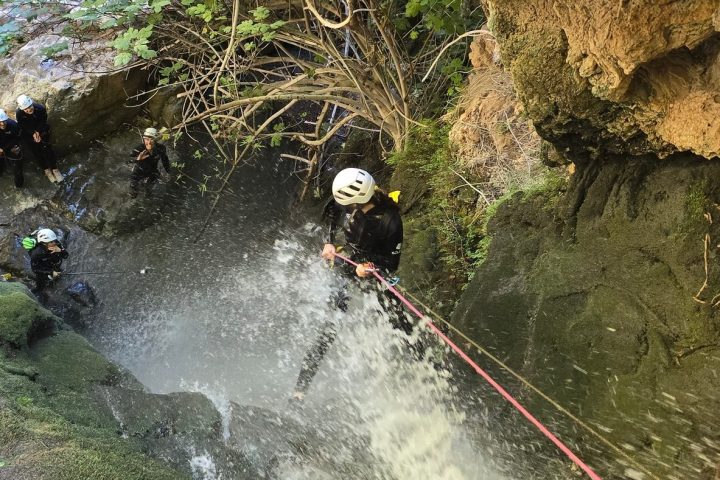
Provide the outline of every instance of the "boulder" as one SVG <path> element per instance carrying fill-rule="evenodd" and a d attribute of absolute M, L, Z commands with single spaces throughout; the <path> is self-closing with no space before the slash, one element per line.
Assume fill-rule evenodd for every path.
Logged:
<path fill-rule="evenodd" d="M 7 344 L 17 347 L 27 346 L 29 342 L 40 332 L 53 328 L 56 318 L 50 312 L 37 304 L 26 287 L 20 283 L 0 282 L 0 345 Z"/>
<path fill-rule="evenodd" d="M 68 38 L 53 34 L 43 34 L 25 44 L 8 57 L 0 60 L 0 106 L 14 117 L 17 95 L 28 94 L 37 102 L 46 105 L 53 134 L 53 144 L 59 154 L 81 149 L 94 140 L 117 130 L 122 124 L 132 120 L 139 110 L 128 97 L 137 93 L 146 83 L 146 74 L 140 70 L 118 71 L 113 65 L 114 53 L 101 41 L 75 42 Z M 68 50 L 53 58 L 48 58 L 44 49 L 68 41 Z"/>
<path fill-rule="evenodd" d="M 239 480 L 254 480 L 262 477 L 245 457 L 243 453 L 228 447 L 224 442 L 221 416 L 210 400 L 200 393 L 181 392 L 166 394 L 152 394 L 140 390 L 109 386 L 97 388 L 97 398 L 109 406 L 118 422 L 123 436 L 139 440 L 143 446 L 143 450 L 154 457 L 163 458 L 178 470 L 196 478 L 231 478 Z"/>

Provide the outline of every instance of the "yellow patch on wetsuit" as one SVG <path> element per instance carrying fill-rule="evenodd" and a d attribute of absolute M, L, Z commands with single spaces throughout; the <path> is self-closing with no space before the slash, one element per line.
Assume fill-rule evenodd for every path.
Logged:
<path fill-rule="evenodd" d="M 395 191 L 388 193 L 388 195 L 395 203 L 399 203 L 399 197 L 401 192 L 398 190 L 396 191 Z"/>

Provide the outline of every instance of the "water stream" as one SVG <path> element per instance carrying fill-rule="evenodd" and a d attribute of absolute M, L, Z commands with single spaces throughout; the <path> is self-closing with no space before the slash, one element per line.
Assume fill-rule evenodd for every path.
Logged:
<path fill-rule="evenodd" d="M 375 294 L 351 289 L 352 302 L 346 314 L 330 308 L 327 301 L 342 280 L 319 260 L 320 228 L 309 218 L 293 218 L 291 206 L 296 185 L 289 166 L 265 158 L 237 172 L 217 212 L 198 242 L 194 241 L 213 198 L 190 186 L 180 195 L 167 195 L 154 201 L 169 202 L 160 221 L 140 232 L 115 237 L 100 251 L 74 252 L 73 270 L 121 270 L 129 273 L 89 279 L 101 302 L 88 321 L 87 337 L 104 353 L 127 368 L 152 392 L 199 391 L 210 397 L 221 412 L 229 415 L 231 403 L 261 407 L 291 418 L 316 432 L 320 448 L 331 461 L 322 463 L 313 458 L 279 465 L 274 474 L 281 479 L 331 479 L 464 480 L 509 478 L 488 453 L 486 426 L 454 399 L 456 390 L 451 374 L 427 361 L 415 360 L 402 333 L 393 329 Z M 343 326 L 301 408 L 289 404 L 302 357 L 316 336 L 318 327 L 332 316 Z M 196 478 L 217 478 L 211 458 L 197 456 L 192 465 Z M 332 470 L 344 464 L 344 471 Z"/>

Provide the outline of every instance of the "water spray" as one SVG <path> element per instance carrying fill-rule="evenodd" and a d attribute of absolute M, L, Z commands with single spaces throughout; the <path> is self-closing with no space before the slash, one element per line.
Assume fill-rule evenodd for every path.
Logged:
<path fill-rule="evenodd" d="M 86 275 L 122 275 L 135 274 L 144 275 L 152 269 L 149 267 L 144 267 L 140 270 L 124 271 L 92 271 L 70 272 L 64 272 L 61 274 L 65 276 Z"/>

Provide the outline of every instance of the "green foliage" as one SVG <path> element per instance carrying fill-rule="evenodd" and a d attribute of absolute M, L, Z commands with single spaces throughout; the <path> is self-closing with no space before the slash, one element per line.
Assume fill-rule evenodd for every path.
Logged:
<path fill-rule="evenodd" d="M 409 18 L 417 17 L 421 17 L 421 23 L 424 28 L 430 31 L 447 34 L 453 34 L 462 33 L 465 29 L 466 24 L 463 15 L 463 0 L 409 0 L 405 6 L 405 16 Z"/>
<path fill-rule="evenodd" d="M 68 41 L 62 41 L 57 43 L 56 43 L 49 47 L 43 48 L 40 52 L 47 58 L 51 58 L 58 54 L 63 52 L 68 49 Z"/>
<path fill-rule="evenodd" d="M 453 58 L 442 66 L 441 71 L 447 78 L 449 83 L 447 95 L 451 97 L 461 92 L 467 67 L 460 58 Z"/>
<path fill-rule="evenodd" d="M 125 31 L 118 35 L 112 43 L 112 45 L 118 53 L 115 58 L 115 66 L 123 66 L 131 62 L 134 53 L 146 60 L 157 57 L 157 52 L 149 48 L 149 40 L 153 30 L 152 25 L 149 25 L 139 29 L 130 27 Z"/>
<path fill-rule="evenodd" d="M 462 170 L 451 154 L 448 137 L 449 126 L 442 126 L 430 121 L 423 121 L 430 127 L 413 129 L 405 150 L 392 155 L 388 160 L 390 164 L 417 178 L 418 183 L 428 190 L 424 202 L 428 217 L 426 223 L 433 225 L 437 232 L 441 261 L 451 276 L 465 283 L 485 257 L 489 243 L 478 206 L 481 200 L 473 189 L 463 185 L 463 181 L 452 171 Z M 462 172 L 464 177 L 473 179 L 472 172 Z"/>
<path fill-rule="evenodd" d="M 237 27 L 237 33 L 244 37 L 259 37 L 259 42 L 271 42 L 275 37 L 277 31 L 286 23 L 280 19 L 271 23 L 266 22 L 270 16 L 270 10 L 262 6 L 248 12 L 252 15 L 252 19 L 247 19 L 241 22 Z M 254 50 L 257 46 L 256 41 L 250 41 L 243 44 L 246 51 Z"/>
<path fill-rule="evenodd" d="M 281 122 L 273 125 L 273 132 L 275 132 L 271 135 L 270 142 L 270 147 L 280 147 L 282 140 L 282 133 L 285 129 L 285 124 Z"/>
<path fill-rule="evenodd" d="M 182 74 L 178 75 L 178 73 L 182 71 L 184 64 L 178 61 L 171 64 L 160 69 L 160 78 L 158 82 L 159 85 L 167 85 L 175 77 L 183 76 Z M 183 80 L 183 77 L 178 79 Z"/>
<path fill-rule="evenodd" d="M 52 2 L 37 0 L 2 0 L 0 3 L 5 10 L 0 28 L 0 56 L 6 55 L 17 45 L 22 43 L 24 39 L 23 34 L 23 29 L 27 23 L 31 22 L 41 16 L 61 16 L 65 7 L 63 2 Z"/>
<path fill-rule="evenodd" d="M 6 55 L 10 51 L 21 31 L 20 25 L 16 20 L 12 20 L 0 26 L 0 55 Z"/>

